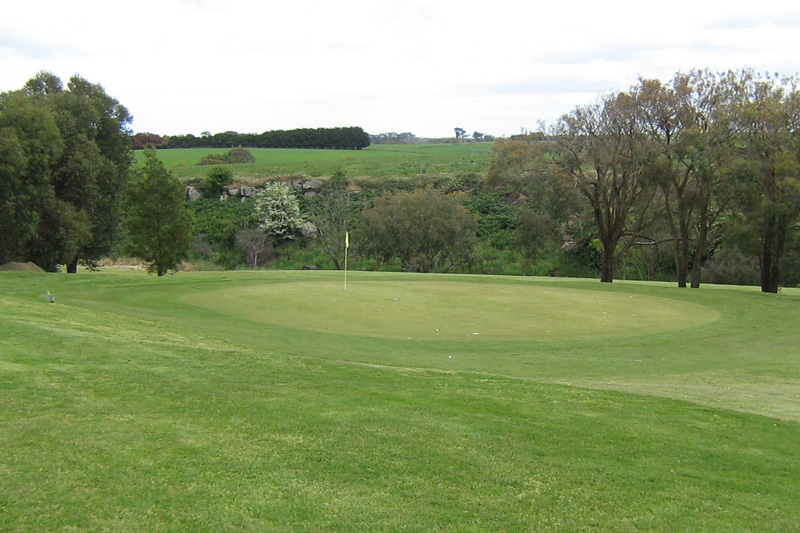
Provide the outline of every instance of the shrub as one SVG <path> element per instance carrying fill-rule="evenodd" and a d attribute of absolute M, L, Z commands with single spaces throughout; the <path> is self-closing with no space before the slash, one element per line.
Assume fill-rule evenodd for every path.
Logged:
<path fill-rule="evenodd" d="M 210 198 L 218 197 L 222 194 L 224 187 L 233 182 L 233 174 L 231 170 L 220 166 L 215 166 L 208 171 L 202 186 L 203 193 Z"/>
<path fill-rule="evenodd" d="M 301 214 L 298 198 L 290 188 L 281 182 L 271 182 L 266 184 L 263 192 L 255 199 L 254 212 L 259 229 L 271 236 L 281 239 L 292 239 L 305 220 Z"/>
<path fill-rule="evenodd" d="M 198 165 L 213 165 L 236 164 L 252 163 L 257 160 L 247 148 L 234 148 L 223 154 L 209 154 L 202 158 Z"/>
<path fill-rule="evenodd" d="M 248 149 L 239 147 L 231 149 L 226 155 L 227 162 L 233 164 L 237 164 L 252 163 L 256 161 L 256 159 L 253 155 Z"/>

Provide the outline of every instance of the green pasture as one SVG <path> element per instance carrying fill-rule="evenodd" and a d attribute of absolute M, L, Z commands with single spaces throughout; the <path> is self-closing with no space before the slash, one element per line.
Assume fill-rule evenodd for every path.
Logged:
<path fill-rule="evenodd" d="M 228 165 L 238 180 L 263 179 L 275 176 L 302 173 L 315 177 L 328 177 L 340 169 L 350 179 L 365 177 L 379 178 L 384 177 L 407 178 L 423 175 L 430 177 L 468 173 L 485 174 L 492 159 L 493 143 L 465 143 L 458 144 L 380 145 L 374 145 L 362 150 L 282 149 L 254 148 L 250 149 L 256 159 L 256 163 Z M 158 150 L 159 157 L 177 177 L 188 180 L 204 178 L 210 167 L 197 165 L 204 156 L 213 153 L 226 153 L 229 149 L 191 148 Z M 141 159 L 141 152 L 137 152 L 137 157 Z"/>
<path fill-rule="evenodd" d="M 800 521 L 800 359 L 799 350 L 800 291 L 769 295 L 745 288 L 715 287 L 683 291 L 668 285 L 581 280 L 350 272 L 345 290 L 341 271 L 185 273 L 159 278 L 136 272 L 106 269 L 77 275 L 0 272 L 0 530 L 229 531 L 233 530 L 308 531 L 794 531 Z M 52 305 L 43 296 L 48 289 L 57 299 Z"/>

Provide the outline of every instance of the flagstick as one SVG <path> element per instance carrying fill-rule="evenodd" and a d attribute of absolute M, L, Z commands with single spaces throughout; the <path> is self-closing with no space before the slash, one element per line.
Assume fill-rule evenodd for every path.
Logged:
<path fill-rule="evenodd" d="M 345 239 L 345 247 L 344 270 L 344 290 L 346 293 L 347 287 L 347 265 L 349 245 L 349 232 L 346 232 Z"/>

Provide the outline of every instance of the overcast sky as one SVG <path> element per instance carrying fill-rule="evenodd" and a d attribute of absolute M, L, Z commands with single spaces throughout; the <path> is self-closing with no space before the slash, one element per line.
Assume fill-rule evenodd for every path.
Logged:
<path fill-rule="evenodd" d="M 407 132 L 429 137 L 454 136 L 454 126 L 503 137 L 534 128 L 610 90 L 626 89 L 640 77 L 668 80 L 675 72 L 707 67 L 714 71 L 744 68 L 790 75 L 800 72 L 800 1 L 674 0 L 668 2 L 544 0 L 178 0 L 27 0 L 3 2 L 0 18 L 0 91 L 17 90 L 40 70 L 50 70 L 65 81 L 75 73 L 101 85 L 134 114 L 133 131 L 169 134 L 233 131 L 244 133 L 305 127 L 361 126 L 370 133 Z"/>

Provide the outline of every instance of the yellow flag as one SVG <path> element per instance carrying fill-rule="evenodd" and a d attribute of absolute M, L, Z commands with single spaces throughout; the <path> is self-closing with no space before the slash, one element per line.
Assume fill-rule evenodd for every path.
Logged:
<path fill-rule="evenodd" d="M 346 249 L 349 249 L 349 232 L 346 232 L 345 237 L 345 245 Z"/>

